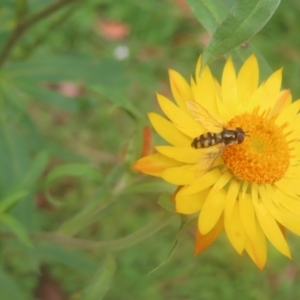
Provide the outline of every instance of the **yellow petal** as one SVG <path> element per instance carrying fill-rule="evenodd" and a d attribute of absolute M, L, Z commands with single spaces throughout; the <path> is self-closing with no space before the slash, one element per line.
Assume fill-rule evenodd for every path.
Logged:
<path fill-rule="evenodd" d="M 217 94 L 216 95 L 215 84 L 214 79 L 208 66 L 205 66 L 201 74 L 200 75 L 200 71 L 199 67 L 201 67 L 201 58 L 200 58 L 197 65 L 196 70 L 195 78 L 196 80 L 196 85 L 194 81 L 191 82 L 192 90 L 194 96 L 194 100 L 201 104 L 203 106 L 209 111 L 212 113 L 214 112 L 214 108 L 215 106 L 214 102 Z"/>
<path fill-rule="evenodd" d="M 298 100 L 294 102 L 282 111 L 275 121 L 275 123 L 279 126 L 287 122 L 292 122 L 298 113 L 300 108 L 300 100 Z"/>
<path fill-rule="evenodd" d="M 300 135 L 300 114 L 296 115 L 296 116 L 291 124 L 291 128 L 292 127 L 295 134 L 295 135 L 299 137 Z"/>
<path fill-rule="evenodd" d="M 262 229 L 264 233 L 268 239 L 274 246 L 280 252 L 290 258 L 291 256 L 289 248 L 287 244 L 284 236 L 273 216 L 270 213 L 265 207 L 263 203 L 260 201 L 256 202 L 254 202 L 254 206 L 257 218 Z"/>
<path fill-rule="evenodd" d="M 292 98 L 290 90 L 281 90 L 279 94 L 275 104 L 272 109 L 269 115 L 269 117 L 271 117 L 275 115 L 278 115 L 283 109 L 287 107 L 291 104 Z"/>
<path fill-rule="evenodd" d="M 273 218 L 280 222 L 281 220 L 278 210 L 275 204 L 276 199 L 274 199 L 274 193 L 272 187 L 269 185 L 268 189 L 266 188 L 268 185 L 264 186 L 259 186 L 259 194 L 261 198 L 262 202 L 264 206 L 268 211 Z"/>
<path fill-rule="evenodd" d="M 245 248 L 250 257 L 253 261 L 258 267 L 261 271 L 264 267 L 267 259 L 267 245 L 265 236 L 260 226 L 256 220 L 256 230 L 255 228 L 256 233 L 255 237 L 250 238 L 246 238 Z"/>
<path fill-rule="evenodd" d="M 140 159 L 135 163 L 132 166 L 132 168 L 141 172 L 155 176 L 161 177 L 163 171 L 169 168 L 173 168 L 173 167 L 182 165 L 182 164 L 161 154 L 157 153 L 159 154 L 155 154 L 144 157 Z"/>
<path fill-rule="evenodd" d="M 197 64 L 196 71 L 196 83 L 191 77 L 191 84 L 192 92 L 194 96 L 194 100 L 204 107 L 212 115 L 214 119 L 218 120 L 222 120 L 224 124 L 229 121 L 232 117 L 228 112 L 222 101 L 220 100 L 222 96 L 221 87 L 219 83 L 212 75 L 209 68 L 206 66 L 200 76 L 201 61 L 201 57 L 200 57 Z"/>
<path fill-rule="evenodd" d="M 236 201 L 233 208 L 230 218 L 224 220 L 225 230 L 228 238 L 231 243 L 237 252 L 240 254 L 243 252 L 245 245 L 245 233 L 242 222 L 241 221 L 239 209 L 239 203 L 240 202 Z"/>
<path fill-rule="evenodd" d="M 171 90 L 178 107 L 187 113 L 188 112 L 187 107 L 185 103 L 187 100 L 191 100 L 193 99 L 193 95 L 190 86 L 182 76 L 177 72 L 173 70 L 169 70 L 169 74 Z"/>
<path fill-rule="evenodd" d="M 295 147 L 290 150 L 292 155 L 294 156 L 290 158 L 290 166 L 295 166 L 299 165 L 300 161 L 300 144 L 299 146 L 299 150 L 298 148 L 299 152 L 298 150 L 297 153 Z"/>
<path fill-rule="evenodd" d="M 240 197 L 239 200 L 240 215 L 243 226 L 248 237 L 252 240 L 254 240 L 256 236 L 256 225 L 255 214 L 253 205 L 252 200 L 249 194 L 245 194 L 244 197 Z"/>
<path fill-rule="evenodd" d="M 218 221 L 223 211 L 225 202 L 226 194 L 225 190 L 213 191 L 212 189 L 206 199 L 201 211 L 198 222 L 198 226 L 200 233 L 204 235 L 211 231 Z"/>
<path fill-rule="evenodd" d="M 275 187 L 274 188 L 274 193 L 276 196 L 278 200 L 278 203 L 284 207 L 292 213 L 300 215 L 300 201 L 299 197 L 295 198 L 287 195 L 280 190 Z"/>
<path fill-rule="evenodd" d="M 266 185 L 267 193 L 264 187 L 260 187 L 260 192 L 262 199 L 263 203 L 267 209 L 270 213 L 277 221 L 288 229 L 297 234 L 300 234 L 300 220 L 299 216 L 287 210 L 281 204 L 285 201 L 285 197 L 280 197 L 284 195 L 280 190 L 275 187 L 270 185 Z M 272 202 L 269 198 L 270 195 L 272 198 Z"/>
<path fill-rule="evenodd" d="M 167 169 L 162 172 L 161 177 L 168 182 L 177 185 L 187 185 L 189 184 L 195 179 L 196 175 L 196 166 L 194 165 L 184 165 L 179 167 L 169 168 Z"/>
<path fill-rule="evenodd" d="M 214 77 L 214 79 L 213 77 L 214 81 L 216 92 L 218 98 L 221 99 L 222 95 L 221 88 L 221 86 L 217 79 Z"/>
<path fill-rule="evenodd" d="M 182 165 L 182 164 L 177 161 L 158 153 L 150 155 L 144 157 L 140 159 L 132 165 L 132 168 L 138 171 L 155 176 L 161 177 L 163 171 L 169 168 L 171 168 Z"/>
<path fill-rule="evenodd" d="M 280 91 L 282 79 L 282 69 L 279 69 L 272 74 L 263 85 L 262 88 L 263 88 L 263 92 L 261 101 L 260 105 L 263 111 L 269 108 L 272 108 L 276 102 L 277 99 Z"/>
<path fill-rule="evenodd" d="M 217 238 L 222 231 L 224 227 L 223 222 L 223 217 L 221 216 L 218 221 L 214 228 L 211 231 L 204 235 L 199 232 L 199 230 L 197 230 L 196 240 L 195 244 L 194 253 L 196 255 L 200 253 L 210 246 L 213 241 Z"/>
<path fill-rule="evenodd" d="M 258 87 L 258 88 L 253 94 L 250 98 L 248 102 L 249 103 L 245 103 L 245 111 L 249 112 L 253 112 L 254 109 L 261 103 L 263 95 L 263 87 L 262 85 Z"/>
<path fill-rule="evenodd" d="M 298 197 L 298 196 L 300 193 L 300 187 L 299 180 L 295 179 L 287 178 L 283 177 L 282 179 L 276 182 L 275 183 L 274 185 L 280 189 L 284 193 L 293 197 Z"/>
<path fill-rule="evenodd" d="M 191 144 L 191 138 L 188 137 L 178 130 L 174 125 L 174 124 L 157 114 L 153 113 L 149 113 L 148 115 L 151 123 L 158 134 L 165 140 L 171 144 L 175 146 L 190 146 Z"/>
<path fill-rule="evenodd" d="M 290 165 L 285 175 L 286 179 L 287 178 L 295 179 L 300 178 L 300 166 L 296 165 L 298 166 L 292 166 Z"/>
<path fill-rule="evenodd" d="M 193 78 L 191 78 L 191 86 L 193 95 L 193 99 L 195 99 L 195 101 L 206 109 L 212 117 L 213 119 L 218 120 L 222 119 L 220 116 L 219 110 L 219 106 L 217 102 L 217 96 L 215 92 L 211 94 L 213 94 L 213 100 L 208 100 L 203 98 L 203 91 L 200 87 L 200 86 L 196 84 Z M 214 86 L 215 88 L 215 83 Z"/>
<path fill-rule="evenodd" d="M 195 194 L 189 195 L 185 195 L 182 191 L 186 187 L 183 187 L 176 195 L 175 199 L 176 205 L 176 210 L 178 213 L 187 214 L 192 214 L 200 211 L 200 210 L 203 206 L 203 205 L 206 200 L 209 190 L 209 189 L 200 192 Z"/>
<path fill-rule="evenodd" d="M 240 70 L 237 79 L 238 97 L 240 104 L 241 102 L 244 107 L 246 103 L 247 104 L 254 92 L 257 88 L 258 87 L 259 75 L 259 69 L 257 60 L 255 56 L 256 55 L 251 55 L 245 62 Z"/>
<path fill-rule="evenodd" d="M 298 235 L 300 235 L 300 217 L 299 215 L 289 211 L 287 209 L 280 207 L 279 206 L 278 210 L 281 217 L 281 221 L 280 223 L 289 230 L 294 233 Z"/>
<path fill-rule="evenodd" d="M 199 76 L 200 77 L 201 74 L 200 74 L 202 63 L 202 55 L 200 55 L 198 59 L 196 65 L 195 76 L 196 80 Z"/>
<path fill-rule="evenodd" d="M 240 200 L 241 198 L 245 198 L 243 197 L 245 196 L 247 191 L 248 191 L 249 182 L 245 181 L 243 181 L 242 186 L 242 192 L 240 196 Z"/>
<path fill-rule="evenodd" d="M 213 191 L 217 191 L 221 189 L 226 185 L 227 185 L 232 178 L 233 176 L 230 172 L 226 171 L 227 172 L 224 172 L 215 184 L 212 189 Z"/>
<path fill-rule="evenodd" d="M 193 194 L 203 190 L 211 186 L 218 180 L 221 175 L 221 172 L 218 170 L 220 169 L 213 169 L 211 170 L 202 176 L 196 179 L 188 186 L 184 189 L 183 193 L 187 195 L 188 194 Z"/>
<path fill-rule="evenodd" d="M 197 122 L 173 103 L 165 97 L 159 94 L 157 94 L 157 98 L 160 106 L 163 111 L 166 115 L 173 123 L 177 129 L 186 135 L 192 138 L 194 138 L 205 132 L 205 129 Z"/>
<path fill-rule="evenodd" d="M 225 204 L 224 215 L 226 220 L 231 218 L 232 211 L 234 207 L 235 203 L 237 199 L 240 187 L 240 183 L 239 182 L 235 180 L 231 180 L 228 191 L 226 197 Z"/>
<path fill-rule="evenodd" d="M 222 98 L 224 105 L 227 109 L 232 119 L 235 115 L 236 115 L 238 106 L 237 95 L 237 80 L 235 70 L 231 56 L 227 61 L 224 68 L 222 78 L 222 82 L 221 86 L 222 92 Z"/>
<path fill-rule="evenodd" d="M 258 201 L 258 185 L 254 183 L 252 183 L 251 186 L 251 196 L 253 203 Z"/>
<path fill-rule="evenodd" d="M 162 154 L 177 161 L 186 163 L 191 164 L 196 164 L 199 160 L 200 158 L 203 154 L 190 146 L 191 147 L 182 147 L 162 146 L 155 146 L 156 150 Z"/>

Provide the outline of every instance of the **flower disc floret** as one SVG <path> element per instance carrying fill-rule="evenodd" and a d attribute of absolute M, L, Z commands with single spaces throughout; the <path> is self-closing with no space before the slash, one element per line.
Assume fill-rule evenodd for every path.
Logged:
<path fill-rule="evenodd" d="M 275 123 L 275 118 L 269 118 L 263 114 L 259 115 L 256 110 L 252 113 L 245 113 L 235 117 L 226 125 L 230 128 L 242 127 L 247 135 L 243 143 L 226 147 L 223 153 L 224 164 L 234 175 L 240 179 L 251 183 L 264 184 L 271 184 L 276 182 L 284 176 L 289 166 L 290 160 L 290 155 L 289 146 L 283 131 L 284 126 L 278 127 Z"/>

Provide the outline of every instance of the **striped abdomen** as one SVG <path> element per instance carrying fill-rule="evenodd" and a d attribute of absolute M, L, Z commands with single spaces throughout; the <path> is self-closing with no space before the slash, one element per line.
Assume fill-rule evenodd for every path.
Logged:
<path fill-rule="evenodd" d="M 195 138 L 192 143 L 191 146 L 197 149 L 201 148 L 205 148 L 219 144 L 223 142 L 222 133 L 215 133 L 207 132 Z"/>

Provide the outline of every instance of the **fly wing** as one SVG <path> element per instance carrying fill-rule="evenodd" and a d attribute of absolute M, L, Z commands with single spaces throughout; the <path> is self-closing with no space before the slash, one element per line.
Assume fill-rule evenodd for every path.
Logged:
<path fill-rule="evenodd" d="M 188 109 L 194 119 L 198 122 L 209 132 L 215 132 L 220 131 L 220 128 L 223 128 L 222 124 L 213 117 L 211 115 L 204 107 L 195 101 L 190 101 L 189 99 L 186 103 Z"/>
<path fill-rule="evenodd" d="M 203 154 L 197 163 L 196 170 L 196 177 L 200 177 L 202 175 L 206 172 L 210 170 L 215 164 L 217 162 L 217 158 L 219 158 L 220 157 L 225 146 L 222 144 L 218 145 L 217 144 L 213 151 L 207 152 Z"/>

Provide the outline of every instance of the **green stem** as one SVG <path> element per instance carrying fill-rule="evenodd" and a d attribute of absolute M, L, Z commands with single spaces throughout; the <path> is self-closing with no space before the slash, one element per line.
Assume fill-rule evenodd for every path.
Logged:
<path fill-rule="evenodd" d="M 59 0 L 55 2 L 54 2 L 38 12 L 33 14 L 17 23 L 15 28 L 10 37 L 9 37 L 0 54 L 0 67 L 2 66 L 8 57 L 16 43 L 28 29 L 41 20 L 46 17 L 47 17 L 64 6 L 70 3 L 77 1 L 78 0 Z"/>
<path fill-rule="evenodd" d="M 93 241 L 84 239 L 80 239 L 67 236 L 57 233 L 32 233 L 30 236 L 34 241 L 39 242 L 50 242 L 58 244 L 62 246 L 70 247 L 74 247 L 78 249 L 87 250 L 97 250 L 116 251 L 128 248 L 144 240 L 165 227 L 178 216 L 174 214 L 163 213 L 163 214 L 151 223 L 147 225 L 141 229 L 123 238 L 111 241 Z M 3 235 L 2 235 L 2 237 L 8 237 Z"/>
<path fill-rule="evenodd" d="M 27 0 L 15 0 L 16 9 L 15 10 L 16 18 L 17 22 L 20 22 L 26 15 L 28 11 L 28 5 Z"/>

